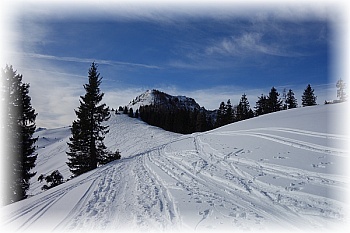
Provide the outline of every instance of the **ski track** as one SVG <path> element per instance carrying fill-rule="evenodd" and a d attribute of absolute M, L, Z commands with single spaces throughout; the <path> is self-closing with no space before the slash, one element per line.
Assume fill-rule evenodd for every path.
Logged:
<path fill-rule="evenodd" d="M 144 145 L 142 150 L 136 150 L 131 144 L 123 149 L 135 153 L 127 158 L 111 163 L 91 172 L 82 179 L 75 178 L 63 187 L 51 190 L 36 201 L 28 203 L 6 215 L 5 225 L 15 225 L 15 230 L 26 230 L 39 223 L 41 218 L 54 206 L 67 196 L 74 189 L 86 185 L 85 191 L 67 214 L 57 221 L 50 229 L 57 231 L 82 229 L 89 230 L 132 230 L 151 231 L 156 229 L 161 231 L 188 230 L 229 229 L 233 228 L 243 230 L 266 229 L 272 226 L 282 229 L 296 230 L 319 229 L 333 222 L 342 222 L 345 217 L 343 203 L 329 197 L 313 193 L 307 187 L 322 187 L 326 190 L 331 189 L 341 189 L 349 184 L 342 177 L 330 174 L 316 172 L 274 163 L 270 161 L 252 159 L 246 154 L 247 148 L 234 148 L 227 154 L 208 142 L 207 136 L 218 135 L 224 137 L 253 137 L 300 149 L 317 153 L 321 156 L 345 157 L 349 151 L 308 142 L 307 139 L 317 138 L 330 139 L 344 143 L 348 138 L 344 136 L 289 128 L 270 127 L 235 131 L 213 131 L 159 140 L 159 144 L 146 144 L 145 139 L 136 141 Z M 62 144 L 48 153 L 39 162 L 44 163 L 52 157 L 57 150 L 64 150 L 66 145 Z M 296 136 L 303 136 L 303 141 L 292 138 Z M 122 138 L 118 143 L 126 143 L 127 138 Z"/>
<path fill-rule="evenodd" d="M 266 172 L 275 176 L 291 179 L 298 179 L 300 184 L 332 185 L 345 186 L 345 183 L 340 182 L 323 177 L 318 173 L 308 172 L 303 170 L 280 166 L 264 164 L 242 159 L 240 162 L 235 161 L 227 162 L 229 157 L 224 157 L 222 154 L 200 140 L 200 136 L 193 136 L 194 150 L 190 150 L 179 152 L 168 152 L 163 149 L 162 155 L 166 154 L 165 159 L 163 156 L 153 157 L 154 163 L 165 172 L 177 180 L 179 184 L 187 190 L 193 189 L 192 193 L 201 196 L 200 200 L 206 199 L 206 195 L 198 191 L 207 188 L 210 190 L 223 190 L 230 195 L 226 196 L 222 193 L 218 196 L 214 194 L 216 200 L 221 200 L 239 199 L 244 205 L 234 207 L 235 210 L 239 209 L 241 213 L 237 216 L 243 216 L 249 220 L 266 219 L 282 226 L 288 225 L 291 227 L 312 225 L 308 218 L 303 218 L 303 214 L 311 215 L 330 218 L 342 218 L 341 207 L 334 208 L 335 202 L 326 198 L 300 192 L 298 187 L 286 187 L 283 189 L 261 182 L 255 180 L 256 177 L 251 175 L 240 168 L 243 167 L 260 171 L 262 177 Z M 332 155 L 339 155 L 339 151 L 333 150 L 305 142 L 298 141 L 299 149 L 311 150 Z M 283 137 L 283 140 L 275 140 L 275 138 L 281 139 L 281 137 L 275 137 L 268 135 L 268 139 L 295 147 L 297 141 Z M 302 131 L 310 137 L 329 137 L 325 134 L 311 133 L 308 131 Z M 206 213 L 194 228 L 197 229 L 198 225 L 207 218 L 208 211 L 216 208 L 214 207 L 199 213 L 201 214 Z M 183 163 L 183 158 L 196 157 L 196 161 L 189 164 Z M 228 135 L 237 134 L 237 132 L 223 132 L 223 135 Z M 231 168 L 230 173 L 228 170 L 217 172 L 221 168 Z M 333 138 L 344 140 L 341 136 L 332 135 Z M 182 182 L 182 180 L 191 180 L 191 185 Z M 171 172 L 175 167 L 179 172 L 176 174 Z M 273 210 L 276 211 L 271 213 L 271 203 L 274 207 Z M 223 174 L 222 178 L 213 174 Z M 234 153 L 242 152 L 241 148 Z M 230 217 L 238 215 L 230 213 Z M 291 211 L 294 214 L 284 214 Z M 188 179 L 184 179 L 184 175 L 188 176 Z M 296 132 L 289 129 L 288 132 Z M 198 183 L 202 186 L 198 189 Z M 301 131 L 295 131 L 299 134 Z M 215 166 L 220 163 L 221 166 Z M 291 183 L 292 186 L 296 184 Z"/>
<path fill-rule="evenodd" d="M 348 138 L 344 136 L 331 134 L 327 134 L 307 131 L 298 130 L 294 130 L 287 128 L 261 128 L 263 129 L 233 131 L 219 132 L 211 133 L 215 135 L 234 136 L 248 136 L 257 137 L 272 141 L 294 147 L 307 150 L 314 151 L 327 154 L 342 156 L 347 156 L 348 151 L 330 147 L 315 144 L 280 136 L 274 135 L 271 133 L 260 133 L 259 131 L 263 130 L 268 131 L 276 131 L 285 132 L 312 137 L 318 137 L 322 138 L 331 139 L 341 140 L 345 142 Z"/>

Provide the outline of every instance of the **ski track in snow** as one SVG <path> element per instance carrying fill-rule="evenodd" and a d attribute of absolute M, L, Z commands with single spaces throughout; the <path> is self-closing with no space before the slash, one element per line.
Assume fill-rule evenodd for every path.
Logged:
<path fill-rule="evenodd" d="M 347 192 L 348 182 L 344 174 L 340 172 L 333 172 L 334 166 L 342 162 L 349 152 L 345 149 L 323 144 L 323 140 L 331 140 L 341 145 L 349 139 L 345 136 L 283 127 L 271 127 L 241 130 L 236 130 L 225 127 L 217 130 L 189 135 L 180 135 L 168 133 L 159 135 L 152 127 L 124 116 L 115 116 L 134 123 L 135 129 L 131 129 L 125 125 L 116 125 L 120 132 L 129 132 L 127 137 L 119 137 L 117 129 L 106 138 L 110 145 L 125 144 L 121 151 L 123 158 L 80 176 L 62 185 L 5 208 L 4 225 L 7 229 L 24 230 L 42 229 L 59 231 L 68 230 L 85 230 L 172 231 L 237 230 L 276 229 L 301 230 L 336 228 L 345 222 L 347 205 L 343 196 Z M 40 163 L 44 164 L 55 154 L 46 152 L 46 157 L 41 158 Z M 65 145 L 61 144 L 51 151 L 62 151 Z M 300 158 L 305 158 L 305 164 L 300 165 Z M 140 136 L 140 129 L 145 132 Z"/>

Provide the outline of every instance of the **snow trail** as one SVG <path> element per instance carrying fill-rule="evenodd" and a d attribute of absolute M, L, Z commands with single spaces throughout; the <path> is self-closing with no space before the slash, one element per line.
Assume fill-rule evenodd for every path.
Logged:
<path fill-rule="evenodd" d="M 33 181 L 31 198 L 2 208 L 5 230 L 27 230 L 64 231 L 68 230 L 89 231 L 167 231 L 180 232 L 184 231 L 275 230 L 304 231 L 324 229 L 339 230 L 343 224 L 347 223 L 348 205 L 345 196 L 348 191 L 349 183 L 346 173 L 349 150 L 343 145 L 348 139 L 347 135 L 320 127 L 330 123 L 325 117 L 316 122 L 307 109 L 296 109 L 253 119 L 222 127 L 209 132 L 181 135 L 164 131 L 123 115 L 113 115 L 109 121 L 110 131 L 106 138 L 106 144 L 111 150 L 120 149 L 123 158 L 89 172 L 45 192 L 40 191 L 40 183 Z M 38 164 L 41 172 L 49 172 L 53 169 L 63 169 L 66 179 L 70 174 L 65 163 L 65 143 L 68 138 L 67 127 L 57 130 L 38 132 L 43 136 L 38 158 Z M 297 115 L 304 123 L 303 127 L 293 127 L 295 118 L 290 118 L 289 122 L 279 120 L 291 113 Z M 311 108 L 310 112 L 317 114 L 329 110 L 328 114 L 339 114 L 331 107 Z M 311 123 L 316 123 L 321 130 L 317 131 Z"/>

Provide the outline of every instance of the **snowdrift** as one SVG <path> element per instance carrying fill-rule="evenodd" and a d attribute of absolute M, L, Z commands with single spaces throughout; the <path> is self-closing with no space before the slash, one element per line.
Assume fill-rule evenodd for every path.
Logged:
<path fill-rule="evenodd" d="M 346 198 L 348 191 L 348 159 L 349 151 L 346 145 L 349 139 L 346 131 L 338 119 L 345 113 L 345 104 L 334 104 L 288 110 L 262 116 L 222 127 L 211 131 L 184 136 L 164 131 L 123 115 L 113 115 L 109 121 L 110 131 L 106 138 L 105 143 L 112 151 L 118 148 L 122 155 L 122 159 L 111 163 L 89 172 L 45 192 L 40 189 L 42 185 L 33 178 L 30 193 L 32 197 L 1 209 L 4 230 L 45 231 L 66 231 L 70 230 L 87 231 L 157 231 L 186 232 L 197 231 L 202 232 L 251 230 L 256 231 L 293 231 L 298 230 L 309 231 L 345 231 L 348 223 L 348 202 Z M 38 131 L 39 138 L 38 147 L 37 176 L 57 169 L 67 178 L 71 175 L 66 165 L 66 143 L 70 135 L 69 128 Z"/>

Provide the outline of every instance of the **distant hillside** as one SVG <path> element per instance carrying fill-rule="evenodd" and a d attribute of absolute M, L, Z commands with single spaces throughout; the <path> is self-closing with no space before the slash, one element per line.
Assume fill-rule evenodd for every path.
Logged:
<path fill-rule="evenodd" d="M 129 110 L 132 108 L 134 113 L 137 109 L 140 114 L 140 118 L 148 124 L 162 128 L 168 131 L 179 133 L 187 134 L 195 132 L 203 132 L 212 129 L 215 121 L 215 111 L 209 111 L 202 107 L 192 98 L 184 96 L 173 96 L 158 90 L 151 90 L 153 91 L 148 91 L 138 96 L 126 106 Z"/>

